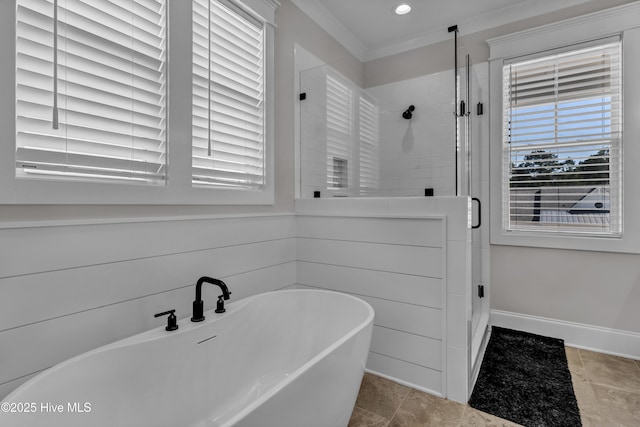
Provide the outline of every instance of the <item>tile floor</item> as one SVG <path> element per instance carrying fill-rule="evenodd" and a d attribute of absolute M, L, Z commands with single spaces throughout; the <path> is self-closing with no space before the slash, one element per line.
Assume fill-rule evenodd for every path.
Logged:
<path fill-rule="evenodd" d="M 364 377 L 352 416 L 348 427 L 403 427 L 492 426 L 511 427 L 519 425 L 461 404 L 412 389 L 383 378 L 367 373 Z M 569 347 L 565 347 L 574 388 L 584 427 L 640 427 L 640 361 L 622 358 Z"/>

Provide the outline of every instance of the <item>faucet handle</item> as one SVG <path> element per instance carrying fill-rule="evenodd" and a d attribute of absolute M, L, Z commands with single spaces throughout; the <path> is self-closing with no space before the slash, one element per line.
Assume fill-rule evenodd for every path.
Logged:
<path fill-rule="evenodd" d="M 224 307 L 224 297 L 225 296 L 221 295 L 218 298 L 217 303 L 217 307 L 215 311 L 215 313 L 223 313 L 227 310 Z"/>
<path fill-rule="evenodd" d="M 158 317 L 166 315 L 169 315 L 167 321 L 167 325 L 165 329 L 167 331 L 173 331 L 178 329 L 177 320 L 176 316 L 175 315 L 175 309 L 172 309 L 167 311 L 155 314 L 154 317 Z"/>

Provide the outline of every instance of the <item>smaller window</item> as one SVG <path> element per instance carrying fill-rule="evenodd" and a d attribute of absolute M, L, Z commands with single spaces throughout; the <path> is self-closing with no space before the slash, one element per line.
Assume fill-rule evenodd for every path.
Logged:
<path fill-rule="evenodd" d="M 134 0 L 116 2 L 82 2 L 62 0 L 46 1 L 18 0 L 16 34 L 16 177 L 65 180 L 155 183 L 164 184 L 166 177 L 166 9 L 165 0 L 149 0 L 142 5 Z"/>
<path fill-rule="evenodd" d="M 229 0 L 193 0 L 193 74 L 192 95 L 193 109 L 192 138 L 192 184 L 199 186 L 211 186 L 221 188 L 262 190 L 265 185 L 265 37 L 264 24 L 245 11 L 242 7 Z"/>
<path fill-rule="evenodd" d="M 503 230 L 508 231 L 602 235 L 620 235 L 622 229 L 621 206 L 622 191 L 621 156 L 622 109 L 621 94 L 621 41 L 612 42 L 526 60 L 508 61 L 503 68 L 504 89 L 503 146 Z"/>

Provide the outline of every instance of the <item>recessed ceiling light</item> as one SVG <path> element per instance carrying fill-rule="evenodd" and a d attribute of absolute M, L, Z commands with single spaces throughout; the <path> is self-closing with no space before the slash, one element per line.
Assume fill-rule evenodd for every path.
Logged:
<path fill-rule="evenodd" d="M 398 15 L 404 15 L 410 12 L 412 8 L 410 4 L 406 3 L 401 3 L 394 6 L 393 11 Z"/>

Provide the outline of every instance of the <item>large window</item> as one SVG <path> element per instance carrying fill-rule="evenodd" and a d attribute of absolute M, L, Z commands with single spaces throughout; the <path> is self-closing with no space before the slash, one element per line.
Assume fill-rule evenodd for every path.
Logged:
<path fill-rule="evenodd" d="M 8 54 L 0 64 L 0 73 L 4 82 L 0 99 L 0 133 L 8 144 L 0 144 L 0 204 L 118 204 L 261 205 L 274 203 L 274 72 L 275 12 L 279 3 L 271 0 L 201 0 L 179 1 L 155 0 L 18 0 L 0 3 L 0 14 L 16 25 L 0 26 L 0 43 Z"/>
<path fill-rule="evenodd" d="M 166 33 L 165 0 L 149 0 L 141 3 L 131 0 L 85 2 L 74 0 L 18 0 L 16 14 L 16 178 L 27 178 L 120 181 L 163 184 L 166 177 L 166 66 Z"/>
<path fill-rule="evenodd" d="M 615 236 L 622 232 L 622 197 L 621 144 L 622 120 L 621 41 L 607 40 L 603 42 L 575 47 L 571 50 L 505 61 L 503 75 L 503 230 L 521 232 L 579 234 Z"/>
<path fill-rule="evenodd" d="M 193 117 L 192 178 L 194 185 L 208 185 L 226 188 L 262 189 L 265 181 L 265 149 L 264 70 L 265 42 L 264 25 L 230 0 L 193 0 Z"/>

